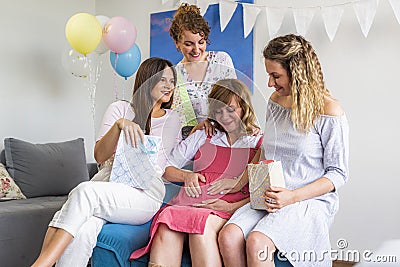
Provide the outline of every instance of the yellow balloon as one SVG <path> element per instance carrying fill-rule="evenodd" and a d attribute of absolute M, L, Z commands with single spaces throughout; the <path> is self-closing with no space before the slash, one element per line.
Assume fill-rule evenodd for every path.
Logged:
<path fill-rule="evenodd" d="M 86 13 L 79 13 L 72 16 L 68 21 L 65 29 L 66 37 L 70 45 L 78 52 L 85 55 L 95 50 L 101 40 L 102 36 L 102 28 L 96 17 L 90 14 Z"/>

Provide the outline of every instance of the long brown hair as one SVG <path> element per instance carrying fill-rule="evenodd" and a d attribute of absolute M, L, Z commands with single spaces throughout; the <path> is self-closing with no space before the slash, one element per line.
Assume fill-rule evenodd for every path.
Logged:
<path fill-rule="evenodd" d="M 135 113 L 135 116 L 133 120 L 136 123 L 144 130 L 145 134 L 149 134 L 151 125 L 151 115 L 153 108 L 153 101 L 151 95 L 152 90 L 161 79 L 164 70 L 167 66 L 172 70 L 174 77 L 174 87 L 176 84 L 176 72 L 174 67 L 172 63 L 168 60 L 156 57 L 152 57 L 142 62 L 136 74 L 135 81 L 133 89 L 133 93 L 131 101 L 131 105 Z M 171 96 L 170 100 L 166 103 L 162 103 L 161 108 L 169 109 L 172 104 L 173 97 Z"/>
<path fill-rule="evenodd" d="M 278 62 L 286 71 L 290 79 L 290 83 L 292 100 L 292 113 L 291 118 L 296 129 L 307 133 L 314 124 L 315 120 L 321 116 L 324 112 L 324 96 L 331 95 L 325 86 L 321 66 L 317 56 L 310 42 L 300 35 L 289 34 L 288 35 L 277 37 L 269 42 L 263 52 L 264 58 Z"/>
<path fill-rule="evenodd" d="M 248 87 L 244 83 L 237 79 L 224 79 L 220 80 L 213 85 L 208 97 L 209 97 L 209 118 L 215 122 L 215 126 L 219 131 L 225 132 L 224 128 L 216 121 L 214 120 L 216 111 L 221 108 L 225 105 L 229 105 L 234 97 L 235 98 L 243 112 L 241 119 L 243 128 L 247 135 L 251 135 L 254 131 L 254 129 L 259 127 L 256 123 L 256 118 L 253 107 L 251 103 L 251 100 Z"/>

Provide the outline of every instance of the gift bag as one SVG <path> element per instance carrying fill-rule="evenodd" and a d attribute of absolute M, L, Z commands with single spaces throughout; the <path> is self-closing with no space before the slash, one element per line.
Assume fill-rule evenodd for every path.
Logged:
<path fill-rule="evenodd" d="M 146 135 L 144 145 L 140 140 L 139 147 L 134 147 L 129 143 L 127 143 L 123 132 L 121 132 L 118 142 L 110 177 L 110 182 L 123 183 L 132 187 L 140 189 L 148 189 L 151 181 L 162 176 L 162 169 L 157 165 L 158 153 L 161 143 L 161 137 Z"/>
<path fill-rule="evenodd" d="M 248 164 L 249 189 L 250 193 L 250 204 L 252 209 L 266 210 L 266 207 L 264 194 L 266 190 L 269 186 L 285 187 L 285 183 L 283 173 L 282 165 L 280 161 L 265 160 L 258 163 L 254 163 Z"/>

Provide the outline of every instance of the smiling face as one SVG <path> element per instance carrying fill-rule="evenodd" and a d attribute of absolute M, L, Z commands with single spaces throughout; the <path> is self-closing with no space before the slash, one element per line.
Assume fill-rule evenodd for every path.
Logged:
<path fill-rule="evenodd" d="M 243 115 L 243 111 L 235 97 L 232 97 L 232 98 L 229 105 L 225 105 L 225 104 L 220 108 L 215 110 L 214 117 L 217 122 L 223 127 L 228 134 L 231 133 L 237 133 L 241 131 L 242 129 L 242 121 L 241 119 Z"/>
<path fill-rule="evenodd" d="M 207 44 L 206 40 L 198 33 L 195 34 L 190 31 L 186 30 L 182 32 L 182 36 L 178 42 L 175 42 L 176 47 L 182 53 L 184 57 L 183 62 L 194 62 L 205 61 L 207 56 L 206 48 Z"/>
<path fill-rule="evenodd" d="M 153 100 L 155 103 L 157 102 L 161 104 L 169 101 L 172 95 L 174 88 L 174 77 L 173 72 L 170 67 L 166 67 L 162 72 L 163 72 L 159 82 L 157 83 L 151 91 L 151 96 Z"/>
<path fill-rule="evenodd" d="M 268 85 L 270 87 L 274 87 L 279 96 L 290 96 L 291 94 L 290 82 L 290 78 L 287 72 L 282 66 L 279 62 L 273 60 L 265 59 L 265 64 L 266 72 L 267 72 L 269 76 Z"/>

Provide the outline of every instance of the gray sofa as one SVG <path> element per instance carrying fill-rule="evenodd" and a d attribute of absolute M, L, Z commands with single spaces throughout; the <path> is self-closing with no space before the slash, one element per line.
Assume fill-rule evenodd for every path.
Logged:
<path fill-rule="evenodd" d="M 97 163 L 86 163 L 83 144 L 83 139 L 79 139 L 67 142 L 38 145 L 25 142 L 20 140 L 12 139 L 5 143 L 5 150 L 1 150 L 0 161 L 6 166 L 10 173 L 14 172 L 14 175 L 19 176 L 20 181 L 16 179 L 11 175 L 23 193 L 27 196 L 27 199 L 9 200 L 0 201 L 0 267 L 21 267 L 30 266 L 39 254 L 48 224 L 56 211 L 60 209 L 64 202 L 66 201 L 68 192 L 81 181 L 89 180 L 97 171 Z M 66 184 L 61 181 L 57 181 L 57 171 L 62 171 L 64 175 L 65 166 L 69 168 L 79 161 L 83 161 L 79 167 L 82 170 L 81 166 L 86 166 L 85 171 L 86 173 Z M 35 191 L 33 187 L 25 182 L 24 179 L 29 179 L 29 176 L 22 177 L 28 174 L 32 174 L 35 184 L 41 185 L 36 176 L 38 171 L 43 173 L 39 179 L 46 177 L 54 181 L 54 185 L 49 184 L 44 188 L 40 188 Z M 52 169 L 44 164 L 46 160 L 51 164 L 59 165 L 56 169 Z M 27 170 L 27 165 L 22 166 L 21 163 L 26 164 L 33 163 L 32 168 Z M 33 162 L 27 162 L 27 157 L 31 157 Z M 10 162 L 14 170 L 9 169 Z M 23 170 L 24 174 L 17 172 Z M 43 172 L 42 167 L 47 168 Z M 73 159 L 69 156 L 75 155 Z M 77 174 L 72 171 L 72 175 Z M 47 190 L 49 195 L 45 195 Z M 43 182 L 49 182 L 45 179 Z M 61 160 L 65 157 L 65 161 Z M 65 180 L 64 176 L 61 180 Z"/>
<path fill-rule="evenodd" d="M 80 182 L 89 180 L 98 171 L 96 163 L 86 163 L 83 143 L 83 139 L 79 139 L 62 143 L 34 144 L 19 140 L 8 138 L 5 142 L 5 149 L 0 154 L 0 162 L 6 166 L 10 174 L 27 198 L 19 200 L 0 200 L 0 267 L 23 267 L 30 266 L 39 254 L 48 224 L 55 212 L 59 210 L 67 198 L 68 192 Z M 129 261 L 129 256 L 132 251 L 147 244 L 150 222 L 143 225 L 137 226 L 117 224 L 106 224 L 99 235 L 92 257 L 91 265 L 96 267 L 105 266 L 109 267 L 120 266 L 147 266 L 148 254 L 134 261 Z M 179 187 L 169 183 L 167 187 L 166 202 L 176 194 Z M 185 250 L 182 266 L 191 266 L 189 250 Z M 277 267 L 292 266 L 286 261 L 280 261 L 275 257 Z"/>

